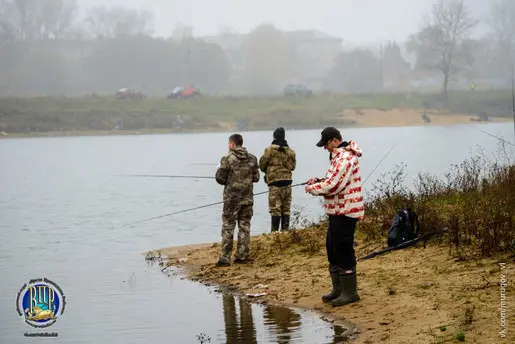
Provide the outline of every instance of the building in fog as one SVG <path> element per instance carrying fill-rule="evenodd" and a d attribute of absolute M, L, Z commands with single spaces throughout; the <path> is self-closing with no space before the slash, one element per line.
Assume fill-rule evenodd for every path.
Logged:
<path fill-rule="evenodd" d="M 286 31 L 284 35 L 291 41 L 293 45 L 296 66 L 294 67 L 295 75 L 294 80 L 290 81 L 293 83 L 305 84 L 314 91 L 321 90 L 328 73 L 333 66 L 336 58 L 343 48 L 342 39 L 337 37 L 331 36 L 323 32 L 316 30 L 304 30 L 302 31 Z"/>
<path fill-rule="evenodd" d="M 301 31 L 283 31 L 284 36 L 290 44 L 292 69 L 290 83 L 303 84 L 315 91 L 322 89 L 323 81 L 332 67 L 337 56 L 342 50 L 342 39 L 317 30 L 303 30 Z M 228 33 L 215 36 L 201 37 L 208 42 L 218 44 L 224 51 L 232 68 L 232 81 L 237 84 L 241 79 L 246 67 L 246 59 L 244 46 L 247 35 L 243 34 Z M 279 89 L 285 85 L 277 85 Z"/>

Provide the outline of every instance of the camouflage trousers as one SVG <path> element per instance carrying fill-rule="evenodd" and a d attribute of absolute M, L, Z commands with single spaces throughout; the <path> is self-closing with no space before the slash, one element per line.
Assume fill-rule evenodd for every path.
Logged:
<path fill-rule="evenodd" d="M 236 258 L 243 260 L 249 258 L 250 250 L 250 233 L 251 221 L 253 214 L 253 204 L 247 205 L 241 205 L 232 203 L 224 203 L 222 218 L 223 222 L 222 229 L 222 237 L 221 260 L 228 262 L 230 262 L 233 248 L 234 230 L 237 222 L 238 226 L 238 236 Z"/>
<path fill-rule="evenodd" d="M 243 343 L 254 344 L 258 343 L 256 336 L 256 331 L 253 320 L 252 306 L 248 301 L 238 297 L 239 307 L 239 311 L 238 313 L 235 300 L 235 296 L 231 293 L 223 293 L 222 296 L 226 340 L 225 344 L 234 344 Z"/>
<path fill-rule="evenodd" d="M 269 192 L 268 196 L 269 206 L 269 213 L 273 216 L 290 215 L 290 210 L 292 199 L 292 187 L 287 187 L 269 186 Z"/>

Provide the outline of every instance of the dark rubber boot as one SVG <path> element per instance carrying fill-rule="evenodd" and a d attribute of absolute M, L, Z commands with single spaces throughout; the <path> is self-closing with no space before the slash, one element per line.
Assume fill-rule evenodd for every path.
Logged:
<path fill-rule="evenodd" d="M 339 277 L 342 284 L 342 291 L 339 297 L 331 301 L 331 306 L 336 307 L 343 306 L 361 300 L 357 292 L 357 276 L 355 272 L 351 274 L 345 274 L 345 269 L 339 269 Z"/>
<path fill-rule="evenodd" d="M 285 231 L 289 230 L 290 219 L 290 215 L 282 215 L 281 222 L 281 230 L 284 231 Z"/>
<path fill-rule="evenodd" d="M 272 216 L 271 219 L 271 231 L 273 232 L 278 231 L 280 226 L 281 220 L 281 216 Z"/>
<path fill-rule="evenodd" d="M 338 268 L 336 266 L 330 265 L 329 270 L 332 283 L 332 291 L 329 293 L 322 296 L 322 302 L 327 303 L 339 297 L 342 291 L 342 284 L 341 284 L 338 272 Z"/>
<path fill-rule="evenodd" d="M 218 262 L 214 265 L 217 267 L 226 267 L 231 265 L 230 261 L 228 261 L 228 260 L 224 258 L 220 258 Z"/>

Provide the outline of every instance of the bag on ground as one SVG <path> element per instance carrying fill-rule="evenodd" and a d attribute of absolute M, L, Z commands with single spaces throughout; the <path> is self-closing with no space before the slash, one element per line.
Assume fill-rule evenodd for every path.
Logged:
<path fill-rule="evenodd" d="M 417 238 L 418 234 L 419 227 L 419 223 L 417 214 L 409 208 L 403 208 L 398 211 L 394 218 L 388 233 L 388 237 L 387 241 L 388 247 L 396 246 L 410 240 Z"/>

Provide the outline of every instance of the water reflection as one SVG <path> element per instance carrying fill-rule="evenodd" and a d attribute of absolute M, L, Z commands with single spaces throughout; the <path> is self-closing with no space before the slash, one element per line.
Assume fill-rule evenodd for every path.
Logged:
<path fill-rule="evenodd" d="M 256 335 L 256 331 L 253 320 L 251 304 L 240 298 L 238 298 L 240 319 L 238 323 L 237 317 L 235 300 L 235 296 L 229 293 L 223 293 L 223 304 L 225 328 L 226 340 L 226 344 L 238 344 L 236 343 L 252 344 L 257 343 Z"/>
<path fill-rule="evenodd" d="M 263 324 L 265 328 L 258 326 L 261 330 L 257 332 L 253 316 L 252 303 L 242 298 L 235 296 L 229 292 L 223 291 L 222 297 L 226 343 L 229 344 L 237 343 L 246 344 L 253 344 L 258 342 L 258 336 L 262 342 L 263 337 L 256 335 L 262 330 L 266 331 L 267 342 L 284 344 L 304 342 L 302 330 L 306 325 L 305 320 L 302 315 L 287 307 L 277 306 L 268 304 L 254 309 L 260 319 L 263 315 L 263 320 L 258 319 L 257 324 L 259 325 Z M 329 333 L 327 337 L 329 343 L 333 344 L 346 342 L 348 339 L 348 333 L 346 327 L 336 326 L 331 326 L 333 331 L 332 335 Z"/>
<path fill-rule="evenodd" d="M 277 343 L 285 344 L 290 342 L 292 333 L 295 329 L 300 328 L 301 324 L 301 316 L 297 313 L 288 308 L 271 305 L 266 305 L 264 312 L 265 324 L 271 333 L 275 333 L 277 337 Z"/>
<path fill-rule="evenodd" d="M 335 344 L 347 342 L 349 337 L 348 329 L 342 326 L 336 326 L 337 325 L 333 326 L 333 328 L 334 331 L 333 340 L 331 344 Z"/>

